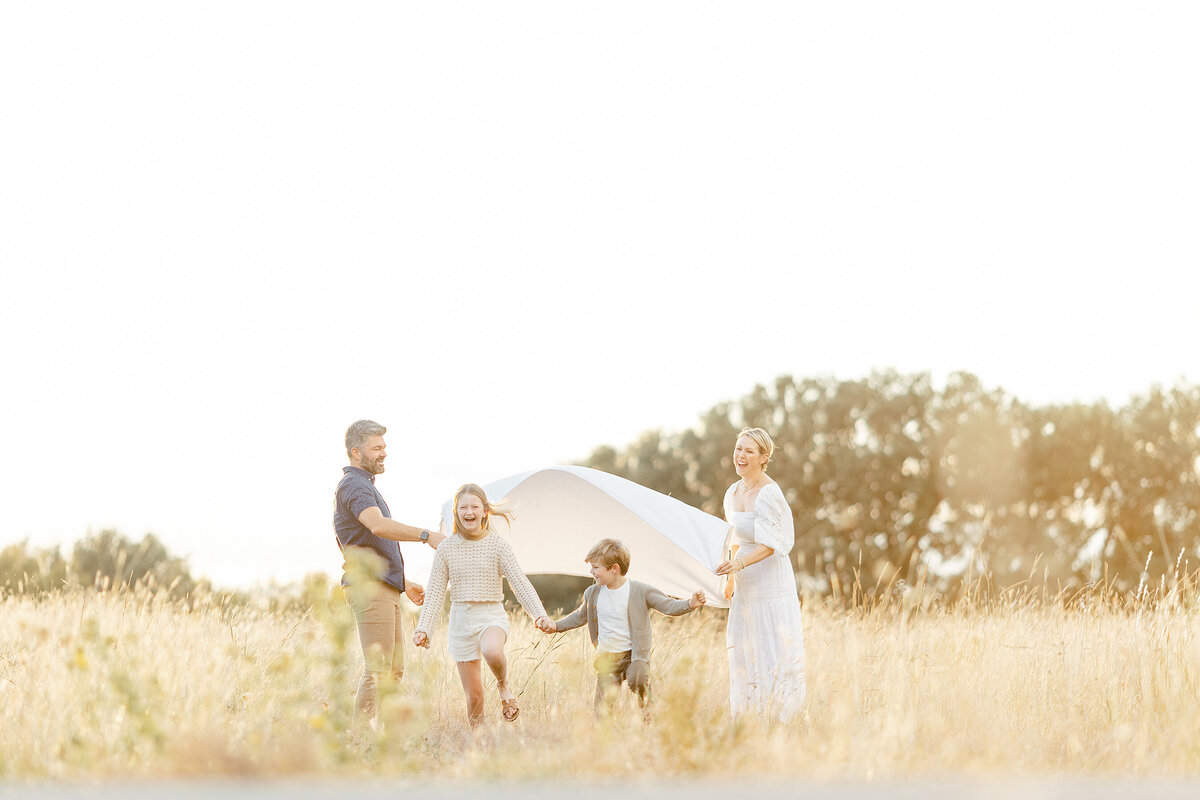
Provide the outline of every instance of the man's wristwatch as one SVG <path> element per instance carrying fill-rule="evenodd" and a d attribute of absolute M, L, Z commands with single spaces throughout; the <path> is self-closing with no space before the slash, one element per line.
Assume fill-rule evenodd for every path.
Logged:
<path fill-rule="evenodd" d="M 422 530 L 420 534 L 420 541 L 423 543 L 427 543 L 431 533 L 427 530 Z"/>

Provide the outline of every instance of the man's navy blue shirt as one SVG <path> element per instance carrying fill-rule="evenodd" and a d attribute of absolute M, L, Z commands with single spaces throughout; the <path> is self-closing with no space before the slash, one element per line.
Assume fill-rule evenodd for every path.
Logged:
<path fill-rule="evenodd" d="M 344 475 L 335 492 L 336 501 L 333 522 L 339 546 L 344 552 L 347 547 L 366 547 L 376 552 L 386 562 L 381 580 L 401 591 L 405 589 L 403 562 L 398 542 L 377 536 L 359 521 L 359 516 L 364 510 L 373 506 L 379 508 L 384 517 L 390 518 L 390 511 L 382 496 L 375 487 L 375 476 L 359 467 L 349 466 L 344 468 Z M 342 582 L 346 586 L 349 580 L 344 574 Z"/>

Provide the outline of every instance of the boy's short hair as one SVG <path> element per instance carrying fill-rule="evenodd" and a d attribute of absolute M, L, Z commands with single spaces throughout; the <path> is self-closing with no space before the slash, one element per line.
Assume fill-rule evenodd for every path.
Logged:
<path fill-rule="evenodd" d="M 584 561 L 601 564 L 608 569 L 619 564 L 621 575 L 627 574 L 630 561 L 630 553 L 626 546 L 618 540 L 610 538 L 605 538 L 592 547 L 586 556 Z"/>

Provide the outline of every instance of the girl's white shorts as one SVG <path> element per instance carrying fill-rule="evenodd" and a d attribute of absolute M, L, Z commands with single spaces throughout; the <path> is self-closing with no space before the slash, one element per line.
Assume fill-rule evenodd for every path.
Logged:
<path fill-rule="evenodd" d="M 481 659 L 480 637 L 484 630 L 490 627 L 497 627 L 503 630 L 507 636 L 509 629 L 509 619 L 502 602 L 452 602 L 448 626 L 448 647 L 451 657 L 457 662 L 466 662 Z"/>

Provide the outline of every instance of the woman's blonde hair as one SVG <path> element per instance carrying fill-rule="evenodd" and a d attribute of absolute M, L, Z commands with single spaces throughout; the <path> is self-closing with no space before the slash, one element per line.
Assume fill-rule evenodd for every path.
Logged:
<path fill-rule="evenodd" d="M 769 433 L 761 427 L 744 427 L 738 435 L 738 438 L 746 436 L 756 443 L 761 452 L 766 455 L 769 463 L 773 455 L 775 445 Z"/>
<path fill-rule="evenodd" d="M 514 518 L 514 514 L 503 501 L 494 504 L 490 503 L 483 488 L 477 484 L 469 483 L 460 487 L 455 494 L 452 506 L 453 526 L 453 531 L 467 538 L 471 538 L 467 531 L 462 529 L 457 510 L 458 505 L 462 497 L 468 493 L 480 499 L 484 509 L 484 515 L 479 529 L 484 532 L 489 531 L 490 516 L 494 515 L 504 517 L 510 524 Z"/>

